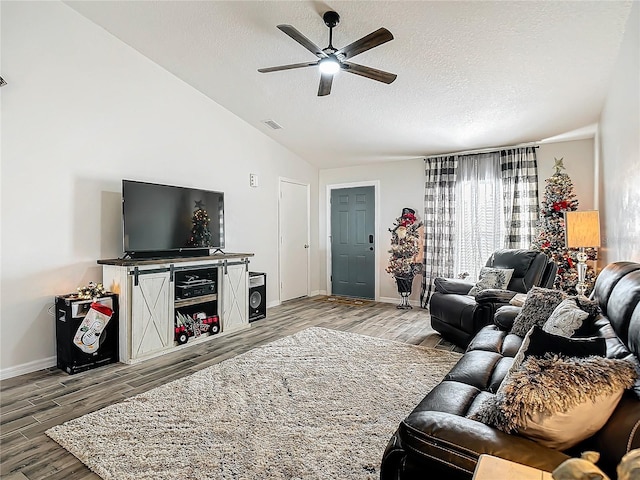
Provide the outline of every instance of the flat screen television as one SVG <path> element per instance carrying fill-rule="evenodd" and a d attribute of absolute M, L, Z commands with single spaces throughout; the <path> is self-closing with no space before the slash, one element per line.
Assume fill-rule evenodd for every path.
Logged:
<path fill-rule="evenodd" d="M 123 227 L 123 250 L 130 257 L 144 257 L 182 255 L 199 255 L 208 254 L 210 249 L 221 249 L 225 246 L 224 223 L 224 194 L 221 192 L 127 180 L 122 180 Z"/>

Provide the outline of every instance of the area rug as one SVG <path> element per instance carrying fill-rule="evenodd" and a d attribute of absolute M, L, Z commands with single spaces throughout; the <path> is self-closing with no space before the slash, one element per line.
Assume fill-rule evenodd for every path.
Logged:
<path fill-rule="evenodd" d="M 381 339 L 320 328 L 310 328 L 222 362 L 191 375 L 48 430 L 46 434 L 73 454 L 105 480 L 185 479 L 275 479 L 288 480 L 337 479 L 341 480 L 378 479 L 381 457 L 387 442 L 399 423 L 444 376 L 460 357 L 457 353 L 408 345 Z"/>

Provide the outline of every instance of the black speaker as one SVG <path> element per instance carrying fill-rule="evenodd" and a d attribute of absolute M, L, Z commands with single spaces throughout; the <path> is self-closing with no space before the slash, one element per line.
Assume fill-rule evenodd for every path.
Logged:
<path fill-rule="evenodd" d="M 87 317 L 90 312 L 93 300 L 79 299 L 76 294 L 55 296 L 56 325 L 57 367 L 71 374 L 81 372 L 107 364 L 117 362 L 119 358 L 118 337 L 118 294 L 106 293 L 94 301 L 106 308 L 106 312 L 99 312 L 108 315 L 111 311 L 111 317 L 103 318 L 90 320 L 91 316 Z"/>
<path fill-rule="evenodd" d="M 251 322 L 262 319 L 266 317 L 266 273 L 254 272 L 249 272 L 249 322 Z"/>

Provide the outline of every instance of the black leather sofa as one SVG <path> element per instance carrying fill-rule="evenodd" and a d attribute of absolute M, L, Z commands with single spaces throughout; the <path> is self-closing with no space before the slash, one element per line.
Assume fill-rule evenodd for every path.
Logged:
<path fill-rule="evenodd" d="M 557 270 L 557 265 L 543 253 L 538 251 L 521 249 L 502 249 L 493 253 L 486 263 L 486 267 L 515 269 L 506 290 L 489 289 L 483 291 L 475 297 L 467 295 L 473 286 L 474 282 L 453 279 L 437 278 L 433 281 L 435 290 L 430 299 L 429 306 L 432 327 L 446 339 L 451 341 L 461 348 L 466 348 L 473 337 L 484 326 L 492 322 L 497 308 L 507 304 L 518 293 L 526 293 L 534 286 L 549 288 L 553 286 Z"/>
<path fill-rule="evenodd" d="M 630 390 L 626 391 L 605 427 L 567 453 L 553 450 L 518 435 L 505 433 L 484 424 L 464 417 L 468 411 L 497 390 L 522 342 L 522 337 L 508 333 L 519 307 L 505 306 L 496 313 L 495 324 L 484 327 L 473 339 L 466 352 L 441 383 L 432 390 L 401 423 L 389 442 L 381 464 L 381 480 L 434 479 L 471 479 L 480 454 L 489 454 L 550 472 L 569 456 L 576 456 L 586 449 L 599 451 L 601 455 L 599 466 L 614 479 L 616 465 L 627 451 L 640 447 L 640 401 L 636 393 Z M 640 263 L 619 262 L 608 265 L 598 277 L 592 297 L 598 301 L 604 317 L 597 321 L 591 334 L 605 337 L 607 346 L 607 356 L 611 358 L 640 357 Z"/>

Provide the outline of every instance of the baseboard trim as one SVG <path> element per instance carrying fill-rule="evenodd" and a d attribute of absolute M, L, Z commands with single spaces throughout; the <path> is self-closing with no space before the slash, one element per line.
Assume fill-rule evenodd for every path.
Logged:
<path fill-rule="evenodd" d="M 7 368 L 0 370 L 0 380 L 3 380 L 14 377 L 56 366 L 57 360 L 56 356 L 46 358 Z"/>

